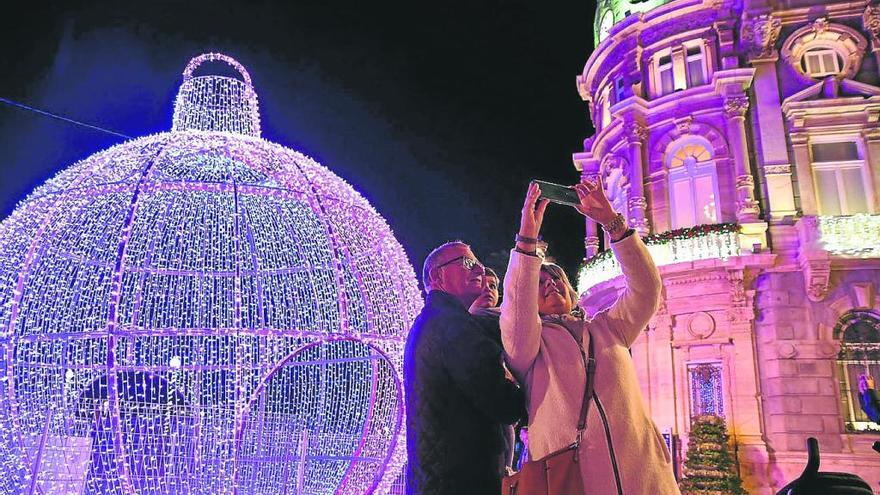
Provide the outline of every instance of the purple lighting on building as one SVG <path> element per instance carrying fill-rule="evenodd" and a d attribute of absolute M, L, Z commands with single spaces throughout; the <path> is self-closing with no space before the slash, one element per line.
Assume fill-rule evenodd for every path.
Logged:
<path fill-rule="evenodd" d="M 386 222 L 352 186 L 306 155 L 261 139 L 257 98 L 248 72 L 233 58 L 207 53 L 190 61 L 176 101 L 172 131 L 136 139 L 100 152 L 60 172 L 26 198 L 0 226 L 0 421 L 0 493 L 105 494 L 244 494 L 388 492 L 405 460 L 401 374 L 405 334 L 422 304 L 413 269 Z M 193 75 L 206 62 L 227 63 L 241 76 Z"/>

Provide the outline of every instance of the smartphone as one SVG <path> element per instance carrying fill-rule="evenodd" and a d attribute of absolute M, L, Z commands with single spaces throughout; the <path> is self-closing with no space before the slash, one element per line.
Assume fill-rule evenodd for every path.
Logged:
<path fill-rule="evenodd" d="M 539 185 L 541 192 L 539 199 L 546 199 L 552 202 L 572 206 L 577 206 L 581 204 L 577 193 L 573 187 L 556 184 L 539 180 L 534 180 L 531 182 Z"/>

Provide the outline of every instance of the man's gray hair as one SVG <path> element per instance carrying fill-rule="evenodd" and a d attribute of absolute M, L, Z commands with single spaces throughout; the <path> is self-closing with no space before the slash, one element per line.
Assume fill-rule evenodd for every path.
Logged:
<path fill-rule="evenodd" d="M 435 268 L 439 257 L 443 254 L 443 252 L 452 247 L 461 246 L 469 249 L 471 247 L 462 241 L 458 240 L 454 240 L 445 243 L 435 248 L 426 258 L 423 265 L 422 276 L 422 282 L 425 292 L 429 292 L 431 288 L 430 275 L 431 270 Z"/>

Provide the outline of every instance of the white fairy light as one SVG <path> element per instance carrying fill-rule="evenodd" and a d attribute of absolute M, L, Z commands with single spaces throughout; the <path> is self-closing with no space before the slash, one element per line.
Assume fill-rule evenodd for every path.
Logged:
<path fill-rule="evenodd" d="M 724 260 L 730 257 L 740 255 L 738 235 L 733 225 L 721 224 L 720 229 L 686 235 L 676 235 L 677 231 L 646 238 L 645 242 L 648 250 L 657 266 L 709 259 L 717 259 Z M 610 251 L 604 251 L 586 262 L 579 271 L 577 284 L 578 294 L 583 294 L 597 285 L 622 275 L 621 267 Z M 691 229 L 682 229 L 681 233 L 704 227 L 698 226 Z M 715 226 L 704 226 L 708 229 Z"/>
<path fill-rule="evenodd" d="M 862 214 L 857 214 L 849 216 L 818 216 L 819 244 L 823 249 L 836 256 L 859 258 L 871 258 L 880 256 L 880 215 Z"/>
<path fill-rule="evenodd" d="M 250 76 L 235 60 L 215 53 L 198 57 L 187 67 L 175 110 L 173 131 L 136 139 L 98 153 L 62 171 L 28 196 L 0 226 L 0 389 L 0 493 L 105 494 L 342 493 L 387 492 L 405 461 L 401 358 L 407 330 L 422 304 L 411 264 L 385 221 L 354 188 L 313 160 L 297 152 L 259 138 L 259 116 Z M 206 61 L 228 62 L 243 78 L 192 75 Z"/>

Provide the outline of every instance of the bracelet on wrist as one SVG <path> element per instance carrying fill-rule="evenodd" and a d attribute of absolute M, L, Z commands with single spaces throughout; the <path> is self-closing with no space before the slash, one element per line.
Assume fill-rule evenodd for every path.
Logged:
<path fill-rule="evenodd" d="M 514 248 L 514 251 L 525 255 L 531 256 L 538 257 L 538 254 L 536 249 L 531 251 L 524 250 L 517 247 L 518 248 Z"/>
<path fill-rule="evenodd" d="M 626 221 L 621 213 L 617 213 L 613 219 L 605 224 L 602 225 L 603 230 L 610 235 L 616 233 L 626 230 Z"/>
<path fill-rule="evenodd" d="M 528 237 L 517 234 L 515 237 L 515 242 L 519 242 L 524 244 L 535 245 L 539 242 L 537 238 Z"/>

